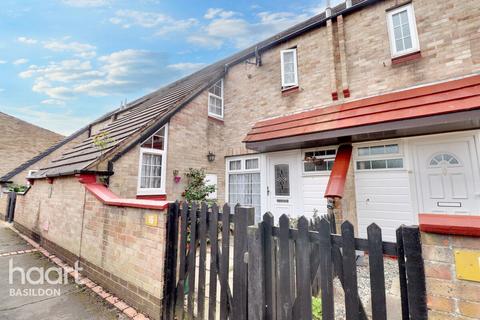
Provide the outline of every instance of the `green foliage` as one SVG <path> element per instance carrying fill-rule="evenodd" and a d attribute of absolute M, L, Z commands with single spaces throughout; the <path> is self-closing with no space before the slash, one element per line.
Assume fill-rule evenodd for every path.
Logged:
<path fill-rule="evenodd" d="M 206 185 L 205 180 L 206 175 L 204 169 L 189 168 L 189 171 L 185 175 L 187 179 L 187 186 L 184 193 L 184 196 L 187 201 L 205 201 L 207 197 L 210 193 L 214 192 L 216 187 L 215 185 Z"/>
<path fill-rule="evenodd" d="M 312 297 L 312 319 L 315 320 L 321 320 L 322 318 L 322 303 L 321 298 L 317 297 Z"/>
<path fill-rule="evenodd" d="M 13 184 L 8 187 L 8 191 L 12 192 L 21 193 L 25 192 L 28 188 L 28 186 L 22 185 Z"/>
<path fill-rule="evenodd" d="M 99 133 L 93 138 L 93 143 L 96 148 L 102 151 L 106 148 L 106 146 L 114 141 L 115 140 L 110 137 L 109 138 L 109 133 L 108 131 L 104 131 Z"/>

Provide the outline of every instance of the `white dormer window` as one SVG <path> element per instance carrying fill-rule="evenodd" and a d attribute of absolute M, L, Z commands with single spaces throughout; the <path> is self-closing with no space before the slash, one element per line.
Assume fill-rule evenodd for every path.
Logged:
<path fill-rule="evenodd" d="M 164 126 L 153 135 L 145 140 L 141 145 L 140 149 L 139 170 L 138 187 L 137 194 L 142 195 L 152 195 L 165 194 L 165 181 L 166 161 L 167 139 L 168 127 Z"/>
<path fill-rule="evenodd" d="M 284 50 L 281 51 L 281 68 L 282 84 L 282 88 L 286 88 L 296 86 L 298 85 L 297 59 L 297 52 L 296 47 L 292 49 Z"/>
<path fill-rule="evenodd" d="M 419 44 L 417 31 L 414 12 L 412 4 L 408 4 L 394 9 L 387 12 L 388 31 L 390 40 L 390 45 L 392 57 L 396 57 L 419 51 Z"/>
<path fill-rule="evenodd" d="M 224 89 L 223 84 L 223 79 L 221 79 L 211 87 L 208 92 L 208 115 L 217 118 L 223 119 L 224 112 L 223 93 Z"/>

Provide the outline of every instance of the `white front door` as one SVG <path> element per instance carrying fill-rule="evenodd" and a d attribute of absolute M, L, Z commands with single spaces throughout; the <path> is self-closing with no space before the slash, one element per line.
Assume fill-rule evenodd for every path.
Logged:
<path fill-rule="evenodd" d="M 279 218 L 283 214 L 293 217 L 300 216 L 301 200 L 300 201 L 301 193 L 300 153 L 297 149 L 296 151 L 280 152 L 268 154 L 267 190 L 268 204 L 268 209 L 274 216 L 276 222 Z"/>
<path fill-rule="evenodd" d="M 473 138 L 467 137 L 466 138 L 435 143 L 427 143 L 417 144 L 415 149 L 417 168 L 417 182 L 419 185 L 419 191 L 420 203 L 424 213 L 476 214 L 480 214 L 480 195 L 475 182 L 478 181 L 478 168 L 479 164 L 476 154 L 476 148 Z"/>

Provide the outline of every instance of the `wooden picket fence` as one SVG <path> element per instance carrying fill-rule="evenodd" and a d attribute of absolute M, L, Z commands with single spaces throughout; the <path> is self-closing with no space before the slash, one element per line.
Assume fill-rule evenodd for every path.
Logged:
<path fill-rule="evenodd" d="M 165 272 L 163 319 L 277 319 L 281 320 L 312 319 L 312 295 L 320 294 L 322 301 L 322 320 L 335 320 L 333 280 L 337 276 L 345 293 L 346 320 L 367 320 L 367 314 L 358 294 L 356 255 L 356 250 L 368 252 L 373 320 L 387 320 L 384 268 L 384 255 L 398 258 L 402 311 L 402 320 L 417 320 L 427 318 L 425 279 L 418 227 L 402 227 L 397 230 L 397 243 L 382 241 L 381 230 L 376 224 L 368 226 L 368 239 L 355 238 L 352 223 L 344 222 L 341 226 L 339 235 L 335 233 L 335 220 L 332 214 L 310 222 L 304 217 L 299 218 L 297 229 L 290 228 L 290 219 L 286 216 L 280 217 L 279 226 L 275 226 L 273 216 L 266 212 L 262 222 L 254 226 L 254 208 L 235 207 L 234 214 L 230 214 L 231 207 L 225 204 L 221 213 L 215 204 L 209 209 L 204 203 L 200 206 L 174 203 L 170 206 L 169 219 L 167 227 L 167 245 Z M 233 229 L 233 260 L 230 247 Z M 207 261 L 209 266 L 209 281 L 207 281 Z M 233 266 L 233 276 L 229 272 Z"/>

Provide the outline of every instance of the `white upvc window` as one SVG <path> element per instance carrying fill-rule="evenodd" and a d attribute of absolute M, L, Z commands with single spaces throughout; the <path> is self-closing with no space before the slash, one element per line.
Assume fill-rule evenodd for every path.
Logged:
<path fill-rule="evenodd" d="M 296 47 L 292 49 L 284 50 L 281 51 L 281 70 L 282 84 L 282 88 L 286 88 L 296 86 L 298 86 L 298 82 L 297 59 L 297 52 Z"/>
<path fill-rule="evenodd" d="M 251 206 L 255 208 L 255 213 L 258 218 L 261 214 L 261 183 L 260 160 L 259 156 L 249 156 L 245 157 L 228 158 L 226 162 L 227 175 L 226 188 L 228 196 L 228 201 L 232 207 L 238 203 L 245 206 Z"/>
<path fill-rule="evenodd" d="M 413 6 L 412 4 L 408 4 L 387 12 L 388 31 L 390 40 L 390 45 L 392 57 L 396 57 L 415 52 L 420 50 Z"/>
<path fill-rule="evenodd" d="M 397 143 L 390 143 L 386 144 L 378 144 L 366 146 L 361 146 L 356 149 L 356 170 L 394 170 L 404 169 L 404 156 L 401 149 L 401 145 Z"/>
<path fill-rule="evenodd" d="M 141 145 L 140 149 L 137 194 L 142 195 L 152 195 L 165 194 L 165 182 L 167 147 L 168 126 L 166 125 L 153 135 L 145 140 Z"/>
<path fill-rule="evenodd" d="M 322 174 L 330 174 L 336 157 L 337 147 L 330 147 L 326 148 L 320 148 L 305 150 L 303 152 L 303 175 Z"/>
<path fill-rule="evenodd" d="M 223 119 L 224 113 L 224 82 L 222 78 L 209 89 L 208 94 L 208 112 L 209 116 L 218 118 Z"/>

